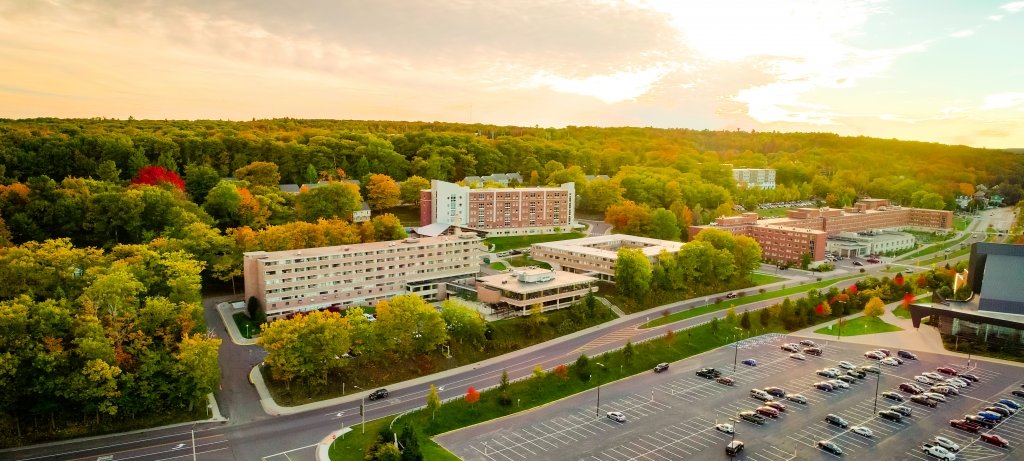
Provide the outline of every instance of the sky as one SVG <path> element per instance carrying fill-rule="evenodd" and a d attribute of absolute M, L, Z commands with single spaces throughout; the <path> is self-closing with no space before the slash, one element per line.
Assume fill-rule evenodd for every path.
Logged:
<path fill-rule="evenodd" d="M 0 118 L 77 117 L 244 120 L 279 117 L 460 122 L 526 126 L 645 126 L 692 129 L 825 132 L 998 148 L 1024 146 L 1024 1 L 950 0 L 485 0 L 170 0 L 0 0 Z"/>

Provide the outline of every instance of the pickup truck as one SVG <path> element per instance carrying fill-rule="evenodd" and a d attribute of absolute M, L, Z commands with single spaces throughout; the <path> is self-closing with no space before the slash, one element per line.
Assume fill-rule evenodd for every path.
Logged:
<path fill-rule="evenodd" d="M 950 452 L 944 448 L 940 446 L 932 444 L 926 443 L 922 445 L 922 450 L 924 453 L 942 460 L 947 461 L 955 461 L 956 455 Z"/>

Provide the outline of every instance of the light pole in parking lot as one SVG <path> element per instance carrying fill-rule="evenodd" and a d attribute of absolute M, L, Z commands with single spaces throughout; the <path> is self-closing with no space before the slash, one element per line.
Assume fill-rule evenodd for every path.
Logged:
<path fill-rule="evenodd" d="M 597 405 L 595 413 L 596 416 L 600 416 L 600 395 L 601 381 L 599 376 L 598 375 L 597 382 L 598 382 L 597 389 Z M 605 367 L 604 364 L 599 362 L 595 362 L 595 363 L 603 368 Z"/>
<path fill-rule="evenodd" d="M 877 414 L 877 408 L 878 396 L 879 386 L 881 375 L 881 370 L 879 367 L 879 373 L 876 374 L 876 383 L 875 396 L 874 401 L 873 414 Z"/>

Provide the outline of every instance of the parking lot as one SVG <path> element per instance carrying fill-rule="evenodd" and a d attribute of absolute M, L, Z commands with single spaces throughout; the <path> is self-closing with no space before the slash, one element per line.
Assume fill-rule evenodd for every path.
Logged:
<path fill-rule="evenodd" d="M 745 448 L 735 459 L 774 461 L 797 459 L 834 459 L 838 457 L 815 447 L 819 440 L 829 440 L 842 448 L 846 459 L 881 460 L 936 459 L 920 451 L 921 444 L 941 435 L 961 445 L 956 460 L 999 460 L 1022 459 L 1024 436 L 1024 412 L 1006 417 L 991 431 L 1009 440 L 1008 450 L 979 440 L 979 436 L 949 426 L 949 420 L 976 413 L 994 401 L 1007 397 L 1024 404 L 1024 398 L 1009 395 L 1024 382 L 1024 368 L 975 360 L 969 369 L 981 379 L 934 408 L 906 401 L 913 414 L 897 423 L 877 417 L 877 412 L 898 403 L 881 397 L 884 391 L 897 391 L 900 384 L 913 381 L 914 376 L 944 365 L 966 371 L 965 359 L 921 353 L 918 361 L 908 360 L 902 366 L 887 366 L 863 357 L 867 346 L 833 342 L 820 345 L 824 355 L 796 361 L 778 346 L 801 339 L 767 335 L 742 342 L 738 347 L 726 347 L 674 364 L 665 372 L 643 374 L 601 387 L 599 415 L 596 389 L 524 413 L 435 437 L 436 441 L 463 459 L 472 460 L 677 460 L 728 459 L 723 450 L 734 436 L 715 429 L 720 422 L 734 425 L 735 439 L 745 442 Z M 750 389 L 776 386 L 807 397 L 806 405 L 777 398 L 787 409 L 761 426 L 736 417 L 740 411 L 752 411 L 762 404 L 749 396 Z M 869 373 L 846 389 L 824 391 L 814 388 L 814 383 L 828 379 L 815 374 L 815 370 L 837 366 L 839 360 L 880 366 L 882 375 Z M 836 414 L 855 426 L 865 426 L 874 434 L 870 438 L 824 422 L 826 414 Z M 701 367 L 714 367 L 735 381 L 732 387 L 694 375 Z M 608 411 L 621 411 L 627 419 L 623 424 L 604 417 Z M 737 365 L 733 372 L 734 360 L 755 359 L 758 366 Z"/>

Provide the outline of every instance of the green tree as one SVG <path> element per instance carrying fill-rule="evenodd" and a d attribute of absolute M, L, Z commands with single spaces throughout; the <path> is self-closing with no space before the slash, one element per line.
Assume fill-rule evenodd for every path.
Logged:
<path fill-rule="evenodd" d="M 367 202 L 372 210 L 380 210 L 395 207 L 400 203 L 400 189 L 397 183 L 389 176 L 381 174 L 371 174 L 368 179 L 366 184 Z"/>
<path fill-rule="evenodd" d="M 590 361 L 589 357 L 585 354 L 581 354 L 578 358 L 574 364 L 574 369 L 578 376 L 581 381 L 588 381 L 591 377 Z"/>
<path fill-rule="evenodd" d="M 307 222 L 314 222 L 323 218 L 334 218 L 351 219 L 353 211 L 360 209 L 362 200 L 357 187 L 349 184 L 331 183 L 300 193 L 296 198 L 296 216 L 300 219 Z"/>
<path fill-rule="evenodd" d="M 770 308 L 763 308 L 758 311 L 759 315 L 759 322 L 762 327 L 768 327 L 771 319 L 771 312 Z"/>
<path fill-rule="evenodd" d="M 730 306 L 725 317 L 725 321 L 728 325 L 735 326 L 737 318 L 734 306 Z"/>
<path fill-rule="evenodd" d="M 314 184 L 318 182 L 319 178 L 319 173 L 316 168 L 312 164 L 308 164 L 303 177 L 304 182 L 308 184 Z"/>
<path fill-rule="evenodd" d="M 371 221 L 374 231 L 374 238 L 378 241 L 398 240 L 406 238 L 407 234 L 400 220 L 394 215 L 386 212 L 385 214 L 374 216 Z"/>
<path fill-rule="evenodd" d="M 529 315 L 526 320 L 525 325 L 528 335 L 535 337 L 541 333 L 543 327 L 548 321 L 547 317 L 543 312 L 543 308 L 542 304 L 538 303 L 530 306 Z"/>
<path fill-rule="evenodd" d="M 196 203 L 200 205 L 204 203 L 210 190 L 214 188 L 221 180 L 219 173 L 210 166 L 198 164 L 188 164 L 185 168 L 185 191 L 192 199 Z"/>
<path fill-rule="evenodd" d="M 649 292 L 653 274 L 651 263 L 640 249 L 628 248 L 620 248 L 618 252 L 615 267 L 615 282 L 618 290 L 622 295 L 632 299 L 643 299 Z"/>
<path fill-rule="evenodd" d="M 632 340 L 628 340 L 622 350 L 623 361 L 626 366 L 631 366 L 632 362 L 635 352 L 634 347 L 631 341 Z"/>
<path fill-rule="evenodd" d="M 242 196 L 235 184 L 230 181 L 222 180 L 217 183 L 207 194 L 202 208 L 212 217 L 217 221 L 219 227 L 222 229 L 238 226 L 242 201 Z"/>
<path fill-rule="evenodd" d="M 751 321 L 749 311 L 745 310 L 740 318 L 740 327 L 746 330 L 751 330 Z"/>
<path fill-rule="evenodd" d="M 423 456 L 419 444 L 419 437 L 411 424 L 407 422 L 403 426 L 401 433 L 398 438 L 402 447 L 401 454 L 401 461 L 423 461 Z"/>
<path fill-rule="evenodd" d="M 262 162 L 258 161 L 249 164 L 234 171 L 234 175 L 237 179 L 249 182 L 252 186 L 262 186 L 274 189 L 277 189 L 281 181 L 281 175 L 279 172 L 277 164 L 269 162 Z"/>
<path fill-rule="evenodd" d="M 800 266 L 802 270 L 807 270 L 811 261 L 811 257 L 810 253 L 806 253 L 801 254 L 801 257 Z"/>
<path fill-rule="evenodd" d="M 658 239 L 667 240 L 678 241 L 680 237 L 680 229 L 675 215 L 670 211 L 663 208 L 658 208 L 651 213 L 651 222 L 650 227 L 647 233 L 649 237 Z"/>
<path fill-rule="evenodd" d="M 409 294 L 396 297 L 386 301 L 380 301 L 376 307 L 376 322 L 374 322 L 376 333 L 386 341 L 393 345 L 393 352 L 402 357 L 408 357 L 414 354 L 421 354 L 434 350 L 448 339 L 446 325 L 439 312 L 417 295 L 413 294 Z"/>
<path fill-rule="evenodd" d="M 510 406 L 512 402 L 511 394 L 510 396 L 509 392 L 510 388 L 510 384 L 508 375 L 507 370 L 503 370 L 501 378 L 499 382 L 498 391 L 499 391 L 498 400 L 499 404 L 506 406 Z"/>
<path fill-rule="evenodd" d="M 207 337 L 197 334 L 184 336 L 178 346 L 178 350 L 175 355 L 176 361 L 176 371 L 179 376 L 180 395 L 183 400 L 188 402 L 190 411 L 196 401 L 200 401 L 219 387 L 221 370 L 218 361 L 218 350 L 222 342 L 219 338 Z"/>
<path fill-rule="evenodd" d="M 313 384 L 326 384 L 328 373 L 344 366 L 346 362 L 336 358 L 346 353 L 351 347 L 350 325 L 338 313 L 326 311 L 315 311 L 305 315 L 299 315 L 291 319 L 279 320 L 266 325 L 257 341 L 267 352 L 266 362 L 270 367 L 273 379 L 285 381 L 289 385 L 294 379 L 303 379 Z"/>
<path fill-rule="evenodd" d="M 107 160 L 100 163 L 96 172 L 97 177 L 102 181 L 118 184 L 120 176 L 120 171 L 117 167 L 115 162 L 111 160 Z"/>
<path fill-rule="evenodd" d="M 431 414 L 432 420 L 433 420 L 436 413 L 441 406 L 441 401 L 435 385 L 431 383 L 430 390 L 427 397 L 427 401 L 426 405 Z"/>
<path fill-rule="evenodd" d="M 441 304 L 441 316 L 445 323 L 449 334 L 453 339 L 457 339 L 460 344 L 466 341 L 472 344 L 477 344 L 483 342 L 486 323 L 482 315 L 475 310 L 454 299 L 448 299 Z"/>
<path fill-rule="evenodd" d="M 430 181 L 419 176 L 414 176 L 410 177 L 400 185 L 400 198 L 403 203 L 415 206 L 419 206 L 420 202 L 420 191 L 431 187 Z"/>

